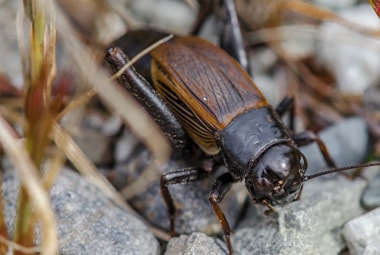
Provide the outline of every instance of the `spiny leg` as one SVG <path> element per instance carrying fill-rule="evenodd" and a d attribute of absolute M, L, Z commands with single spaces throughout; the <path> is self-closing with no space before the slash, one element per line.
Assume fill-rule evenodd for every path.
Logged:
<path fill-rule="evenodd" d="M 215 0 L 198 0 L 199 8 L 199 10 L 196 21 L 195 21 L 193 26 L 191 30 L 191 34 L 195 35 L 199 34 L 201 29 L 203 25 L 207 19 L 214 11 L 215 4 Z"/>
<path fill-rule="evenodd" d="M 336 165 L 334 161 L 331 157 L 326 145 L 325 144 L 316 134 L 310 131 L 304 131 L 306 132 L 299 133 L 292 136 L 293 139 L 298 146 L 303 146 L 316 142 L 322 155 L 323 156 L 325 161 L 329 167 L 336 167 Z"/>
<path fill-rule="evenodd" d="M 218 10 L 218 17 L 220 24 L 220 46 L 240 63 L 241 66 L 249 73 L 250 71 L 249 64 L 244 44 L 235 4 L 235 0 L 220 0 L 220 6 Z"/>
<path fill-rule="evenodd" d="M 236 181 L 230 173 L 225 173 L 217 178 L 212 188 L 209 196 L 209 200 L 213 207 L 214 211 L 220 222 L 225 236 L 227 245 L 229 252 L 230 255 L 233 254 L 233 250 L 231 242 L 230 235 L 231 230 L 228 221 L 225 216 L 220 207 L 219 204 L 223 199 L 225 195 L 229 190 L 232 184 L 232 183 Z"/>
<path fill-rule="evenodd" d="M 290 96 L 285 96 L 276 108 L 275 110 L 279 115 L 281 118 L 287 112 L 289 112 L 289 122 L 288 126 L 291 131 L 294 132 L 294 122 L 295 114 L 294 101 L 294 97 Z"/>
<path fill-rule="evenodd" d="M 234 0 L 198 0 L 200 6 L 200 10 L 196 21 L 192 29 L 192 34 L 198 34 L 202 26 L 208 17 L 215 13 L 218 25 L 219 38 L 220 42 L 220 47 L 223 49 L 239 62 L 242 67 L 249 73 L 250 71 L 248 59 L 244 44 L 241 30 L 236 9 Z"/>
<path fill-rule="evenodd" d="M 120 76 L 119 81 L 128 92 L 132 94 L 134 97 L 145 109 L 159 125 L 170 141 L 175 151 L 185 151 L 190 145 L 189 139 L 178 120 L 165 103 L 155 89 L 132 67 L 129 68 Z M 115 73 L 117 72 L 129 62 L 129 60 L 122 50 L 118 47 L 114 47 L 109 49 L 106 55 L 106 59 Z"/>
<path fill-rule="evenodd" d="M 193 182 L 207 178 L 209 176 L 209 172 L 203 170 L 199 168 L 187 168 L 179 170 L 171 172 L 164 173 L 161 178 L 161 183 L 160 185 L 161 193 L 166 204 L 167 205 L 170 222 L 170 232 L 173 236 L 175 232 L 175 217 L 176 209 L 171 195 L 168 186 L 175 184 L 184 184 L 188 183 Z"/>
<path fill-rule="evenodd" d="M 331 157 L 325 144 L 316 134 L 310 131 L 305 131 L 294 135 L 293 134 L 292 138 L 295 142 L 300 147 L 316 142 L 323 157 L 325 161 L 329 167 L 336 167 L 335 163 Z M 286 112 L 289 112 L 289 129 L 294 133 L 294 98 L 287 95 L 280 103 L 277 107 L 276 111 L 281 118 Z"/>

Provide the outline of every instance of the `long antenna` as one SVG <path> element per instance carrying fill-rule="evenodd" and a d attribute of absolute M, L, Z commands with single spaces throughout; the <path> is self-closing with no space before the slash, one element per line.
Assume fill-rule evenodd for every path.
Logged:
<path fill-rule="evenodd" d="M 343 171 L 357 168 L 366 167 L 379 166 L 380 164 L 380 162 L 370 162 L 372 163 L 367 163 L 355 165 L 347 166 L 343 167 L 335 168 L 328 169 L 318 173 L 306 176 L 304 176 L 302 182 L 305 182 L 310 180 L 311 179 L 321 176 L 333 173 L 335 173 Z"/>

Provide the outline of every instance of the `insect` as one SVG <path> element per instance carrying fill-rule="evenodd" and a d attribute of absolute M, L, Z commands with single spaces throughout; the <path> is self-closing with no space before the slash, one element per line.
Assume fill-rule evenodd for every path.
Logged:
<path fill-rule="evenodd" d="M 357 167 L 353 166 L 337 168 L 322 140 L 312 132 L 293 133 L 293 98 L 287 96 L 275 109 L 270 105 L 240 63 L 219 47 L 197 37 L 187 36 L 174 38 L 151 51 L 151 76 L 154 88 L 132 68 L 127 69 L 119 80 L 137 99 L 160 125 L 167 136 L 176 152 L 183 152 L 183 155 L 195 154 L 202 167 L 180 169 L 164 174 L 161 179 L 161 192 L 168 209 L 171 232 L 175 233 L 175 220 L 176 210 L 168 187 L 173 184 L 194 182 L 206 178 L 224 164 L 230 170 L 218 177 L 211 189 L 209 200 L 222 226 L 229 253 L 234 254 L 230 237 L 230 227 L 226 218 L 219 205 L 234 182 L 243 181 L 254 203 L 262 204 L 273 212 L 273 206 L 286 204 L 299 199 L 304 182 L 318 176 Z M 312 175 L 306 175 L 307 160 L 298 147 L 316 142 L 327 164 L 331 169 Z M 112 47 L 108 50 L 106 58 L 115 72 L 121 69 L 129 60 L 118 47 Z M 291 117 L 289 128 L 282 122 L 281 117 L 289 111 Z M 369 163 L 364 166 L 378 165 L 380 163 Z M 140 35 L 148 32 L 139 31 Z"/>

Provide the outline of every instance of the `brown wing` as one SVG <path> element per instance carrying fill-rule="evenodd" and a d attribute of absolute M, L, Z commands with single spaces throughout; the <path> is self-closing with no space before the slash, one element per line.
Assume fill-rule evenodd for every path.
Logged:
<path fill-rule="evenodd" d="M 222 130 L 239 114 L 249 109 L 261 107 L 267 105 L 267 101 L 255 85 L 249 76 L 232 57 L 219 48 L 204 40 L 196 37 L 176 37 L 171 41 L 161 45 L 152 51 L 152 75 L 156 88 L 167 101 L 180 120 L 186 131 L 199 146 L 206 152 L 210 154 L 215 154 L 219 151 L 215 142 L 215 132 Z"/>

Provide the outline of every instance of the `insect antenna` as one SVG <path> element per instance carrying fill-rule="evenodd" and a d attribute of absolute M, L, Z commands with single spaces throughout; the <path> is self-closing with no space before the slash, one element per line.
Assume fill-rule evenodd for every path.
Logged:
<path fill-rule="evenodd" d="M 343 167 L 331 168 L 318 173 L 313 174 L 304 176 L 302 182 L 305 182 L 310 180 L 311 179 L 325 175 L 335 173 L 357 168 L 366 167 L 379 166 L 380 164 L 380 162 L 372 162 L 368 163 L 360 164 L 348 166 Z"/>

